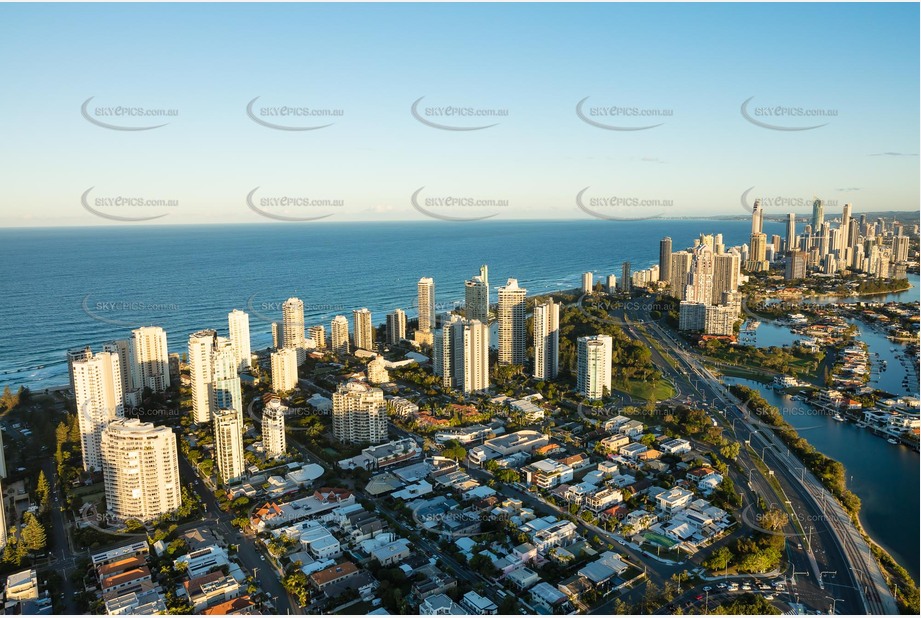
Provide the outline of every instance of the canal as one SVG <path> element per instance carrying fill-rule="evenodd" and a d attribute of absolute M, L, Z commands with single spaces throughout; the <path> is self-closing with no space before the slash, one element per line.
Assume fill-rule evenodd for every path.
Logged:
<path fill-rule="evenodd" d="M 868 534 L 906 568 L 915 580 L 919 580 L 921 530 L 921 475 L 919 471 L 919 454 L 906 447 L 890 445 L 886 440 L 848 422 L 836 422 L 830 416 L 784 394 L 779 394 L 762 383 L 726 376 L 725 383 L 746 385 L 759 391 L 768 402 L 780 409 L 786 419 L 799 433 L 822 453 L 841 462 L 847 470 L 847 486 L 862 500 L 860 519 Z M 873 368 L 871 383 L 875 387 L 898 396 L 918 394 L 919 381 L 912 362 L 906 355 L 904 346 L 889 341 L 881 330 L 860 322 L 852 322 L 859 327 L 859 340 L 867 344 Z M 798 337 L 785 325 L 763 320 L 756 330 L 756 346 L 763 347 L 790 345 Z M 865 298 L 868 302 L 918 301 L 919 275 L 908 275 L 912 288 L 901 293 Z M 815 303 L 852 302 L 858 299 L 828 297 L 807 300 Z M 881 372 L 882 360 L 886 360 L 886 369 Z"/>

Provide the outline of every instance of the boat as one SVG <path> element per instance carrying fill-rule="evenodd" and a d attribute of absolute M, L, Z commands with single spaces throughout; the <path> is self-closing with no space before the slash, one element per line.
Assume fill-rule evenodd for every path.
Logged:
<path fill-rule="evenodd" d="M 867 424 L 862 422 L 860 422 L 855 425 L 859 428 L 866 428 L 867 426 Z"/>
<path fill-rule="evenodd" d="M 833 417 L 833 421 L 834 420 L 838 422 L 842 422 L 846 420 L 845 418 L 840 415 L 841 414 L 836 413 Z"/>
<path fill-rule="evenodd" d="M 899 444 L 898 440 L 897 440 L 893 438 L 889 438 L 888 440 L 887 438 L 887 442 L 893 445 L 897 445 Z"/>

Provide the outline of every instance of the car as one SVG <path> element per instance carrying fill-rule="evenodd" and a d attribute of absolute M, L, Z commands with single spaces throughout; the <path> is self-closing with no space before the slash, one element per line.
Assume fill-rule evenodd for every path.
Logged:
<path fill-rule="evenodd" d="M 797 549 L 802 551 L 803 547 L 801 543 L 797 543 Z"/>
<path fill-rule="evenodd" d="M 710 586 L 705 586 L 701 589 L 705 592 L 708 592 L 712 590 L 712 587 Z"/>
<path fill-rule="evenodd" d="M 700 601 L 704 599 L 704 595 L 700 594 L 695 597 L 695 600 Z"/>
<path fill-rule="evenodd" d="M 764 596 L 765 600 L 766 600 L 770 601 L 775 599 L 776 597 L 777 596 L 773 593 L 769 593 L 765 595 Z"/>
<path fill-rule="evenodd" d="M 744 590 L 748 591 L 752 589 L 750 584 L 746 583 L 743 583 L 741 587 L 742 590 Z"/>
<path fill-rule="evenodd" d="M 260 555 L 260 559 L 261 561 L 265 561 L 265 557 L 264 555 Z"/>
<path fill-rule="evenodd" d="M 720 582 L 717 584 L 717 588 L 720 589 L 726 589 L 728 586 L 729 585 L 725 582 Z"/>

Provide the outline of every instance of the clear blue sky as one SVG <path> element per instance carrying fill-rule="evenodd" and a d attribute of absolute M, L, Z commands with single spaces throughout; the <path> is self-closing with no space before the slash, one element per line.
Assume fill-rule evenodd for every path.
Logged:
<path fill-rule="evenodd" d="M 87 200 L 123 195 L 180 201 L 174 208 L 97 209 L 125 215 L 169 213 L 156 223 L 268 222 L 247 207 L 246 194 L 260 186 L 255 198 L 286 195 L 343 201 L 343 207 L 263 209 L 278 214 L 332 214 L 328 219 L 424 219 L 409 197 L 424 185 L 420 199 L 447 196 L 509 201 L 503 208 L 445 209 L 442 213 L 497 213 L 500 218 L 586 218 L 575 202 L 576 193 L 590 185 L 589 195 L 673 201 L 667 215 L 741 214 L 740 195 L 754 185 L 750 197 L 820 198 L 854 205 L 854 212 L 919 209 L 919 9 L 917 4 L 605 4 L 524 4 L 32 5 L 0 5 L 0 141 L 0 226 L 112 224 L 81 207 L 81 194 L 94 187 Z M 312 131 L 278 131 L 261 126 L 246 116 L 246 104 L 258 95 L 257 105 L 342 109 L 331 127 Z M 618 105 L 672 110 L 662 126 L 642 131 L 608 131 L 591 126 L 575 115 L 576 104 L 587 96 L 586 107 Z M 445 131 L 426 126 L 409 113 L 413 102 L 424 96 L 422 105 L 508 109 L 497 126 L 477 131 Z M 776 131 L 753 125 L 742 116 L 739 106 L 751 96 L 750 109 L 776 105 L 834 110 L 825 127 L 804 131 Z M 163 119 L 99 119 L 127 126 L 169 123 L 150 131 L 114 131 L 84 120 L 80 106 L 91 96 L 90 108 L 121 105 L 179 109 L 179 116 Z M 790 128 L 815 124 L 812 118 L 761 118 Z M 651 124 L 643 118 L 598 119 L 624 126 Z M 321 125 L 329 119 L 298 118 L 273 121 Z M 484 123 L 452 119 L 456 125 Z M 791 210 L 780 205 L 768 214 Z"/>

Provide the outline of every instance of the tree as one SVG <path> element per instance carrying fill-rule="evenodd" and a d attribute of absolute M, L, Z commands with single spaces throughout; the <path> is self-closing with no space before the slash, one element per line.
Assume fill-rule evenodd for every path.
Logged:
<path fill-rule="evenodd" d="M 4 548 L 2 556 L 2 559 L 5 564 L 9 564 L 18 567 L 26 556 L 26 549 L 18 539 L 16 536 L 11 535 L 8 539 L 7 544 Z"/>
<path fill-rule="evenodd" d="M 657 607 L 661 594 L 660 589 L 651 581 L 647 581 L 643 598 L 643 603 L 644 613 L 651 613 Z"/>
<path fill-rule="evenodd" d="M 282 579 L 282 584 L 286 591 L 293 595 L 297 599 L 299 604 L 303 606 L 309 604 L 310 594 L 310 583 L 308 577 L 299 569 L 293 571 Z"/>
<path fill-rule="evenodd" d="M 50 500 L 51 490 L 43 469 L 39 475 L 36 486 L 36 495 L 43 511 L 47 509 L 49 498 Z"/>
<path fill-rule="evenodd" d="M 726 569 L 734 556 L 727 546 L 722 546 L 713 552 L 710 557 L 703 562 L 703 565 L 707 568 L 713 571 L 720 571 Z"/>
<path fill-rule="evenodd" d="M 737 442 L 731 442 L 720 448 L 720 454 L 725 458 L 729 460 L 735 460 L 738 456 L 740 452 L 740 444 Z"/>
<path fill-rule="evenodd" d="M 24 517 L 25 525 L 22 531 L 22 542 L 26 550 L 36 552 L 41 551 L 46 547 L 47 541 L 46 534 L 44 528 L 37 518 L 31 513 L 27 512 Z"/>
<path fill-rule="evenodd" d="M 498 575 L 499 571 L 490 558 L 482 554 L 476 554 L 470 561 L 470 567 L 485 577 L 494 577 Z"/>
<path fill-rule="evenodd" d="M 761 523 L 766 529 L 774 531 L 782 529 L 788 518 L 785 513 L 776 508 L 771 508 L 761 516 Z"/>
<path fill-rule="evenodd" d="M 460 444 L 456 443 L 452 444 L 449 441 L 449 445 L 444 448 L 441 453 L 442 456 L 457 461 L 463 460 L 466 456 L 466 450 Z"/>
<path fill-rule="evenodd" d="M 516 615 L 518 612 L 518 601 L 516 597 L 511 594 L 507 594 L 500 603 L 498 607 L 498 613 L 501 615 Z"/>
<path fill-rule="evenodd" d="M 19 395 L 14 395 L 8 384 L 4 389 L 2 395 L 0 395 L 0 410 L 11 410 L 19 404 L 20 399 Z"/>

